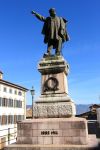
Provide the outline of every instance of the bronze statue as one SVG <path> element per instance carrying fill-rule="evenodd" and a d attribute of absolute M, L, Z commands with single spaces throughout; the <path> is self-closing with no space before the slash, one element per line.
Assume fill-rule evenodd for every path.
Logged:
<path fill-rule="evenodd" d="M 61 53 L 62 43 L 69 40 L 69 37 L 66 30 L 66 26 L 67 20 L 61 17 L 56 16 L 56 13 L 55 8 L 52 8 L 49 10 L 50 16 L 46 18 L 42 16 L 34 11 L 30 12 L 34 15 L 40 20 L 44 22 L 43 28 L 42 30 L 42 34 L 44 34 L 44 43 L 45 43 L 49 44 L 47 46 L 47 53 L 44 55 L 48 56 L 51 55 L 51 50 L 52 48 L 56 49 L 55 53 L 56 55 L 60 55 Z"/>

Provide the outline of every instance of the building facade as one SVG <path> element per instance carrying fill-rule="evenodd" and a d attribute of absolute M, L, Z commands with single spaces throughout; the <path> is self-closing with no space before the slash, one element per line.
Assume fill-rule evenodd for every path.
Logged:
<path fill-rule="evenodd" d="M 8 144 L 10 144 L 16 142 L 17 134 L 17 122 L 22 120 L 25 119 L 26 119 L 26 95 L 27 89 L 23 87 L 12 83 L 7 81 L 3 80 L 3 74 L 0 70 L 0 149 L 1 149 Z"/>

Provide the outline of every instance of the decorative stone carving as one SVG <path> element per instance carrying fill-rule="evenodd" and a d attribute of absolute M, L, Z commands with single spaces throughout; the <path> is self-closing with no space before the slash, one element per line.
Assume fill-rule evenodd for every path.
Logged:
<path fill-rule="evenodd" d="M 37 113 L 39 117 L 43 117 L 44 115 L 44 119 L 47 115 L 47 106 L 45 105 L 40 105 L 42 106 L 37 105 L 38 113 Z"/>
<path fill-rule="evenodd" d="M 72 103 L 72 102 L 67 103 L 65 102 L 60 102 L 56 103 L 38 103 L 34 104 L 33 109 L 33 117 L 36 118 L 49 118 L 47 117 L 51 118 L 55 117 L 53 118 L 62 117 L 70 117 L 75 113 L 74 110 L 75 109 L 73 104 Z"/>
<path fill-rule="evenodd" d="M 72 115 L 72 106 L 70 105 L 59 105 L 59 109 L 58 110 L 60 115 L 62 116 L 65 115 L 63 116 Z"/>
<path fill-rule="evenodd" d="M 58 105 L 57 104 L 53 105 L 54 104 L 50 105 L 51 106 L 47 107 L 47 113 L 48 111 L 47 116 L 50 117 L 56 116 L 54 117 L 58 116 Z"/>

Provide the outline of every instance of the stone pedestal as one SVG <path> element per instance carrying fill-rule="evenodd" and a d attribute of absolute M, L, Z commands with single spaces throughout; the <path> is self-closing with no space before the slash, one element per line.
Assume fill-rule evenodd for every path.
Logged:
<path fill-rule="evenodd" d="M 67 150 L 82 149 L 87 150 L 89 147 L 89 141 L 87 127 L 87 123 L 86 119 L 80 118 L 76 118 L 75 116 L 76 112 L 75 105 L 72 99 L 69 97 L 68 92 L 68 88 L 67 77 L 69 70 L 69 66 L 62 56 L 50 56 L 52 57 L 47 57 L 42 59 L 39 63 L 38 65 L 38 69 L 41 74 L 41 94 L 40 96 L 33 105 L 33 119 L 29 120 L 25 120 L 21 122 L 18 122 L 18 129 L 17 144 L 12 146 L 14 150 L 18 150 L 23 149 L 30 150 L 34 149 L 35 150 Z M 97 144 L 96 137 L 91 141 L 96 141 L 95 144 Z M 10 145 L 6 150 L 10 150 Z"/>
<path fill-rule="evenodd" d="M 38 65 L 38 69 L 41 74 L 41 95 L 38 99 L 33 105 L 33 117 L 36 118 L 58 118 L 75 116 L 76 112 L 75 105 L 71 98 L 69 97 L 68 92 L 68 86 L 67 77 L 69 70 L 69 66 L 62 56 L 52 56 L 50 57 L 42 58 Z"/>

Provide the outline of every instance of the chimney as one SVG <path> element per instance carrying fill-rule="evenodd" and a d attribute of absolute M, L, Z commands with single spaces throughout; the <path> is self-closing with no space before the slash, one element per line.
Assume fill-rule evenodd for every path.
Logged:
<path fill-rule="evenodd" d="M 2 81 L 3 77 L 3 74 L 0 70 L 0 78 Z"/>

